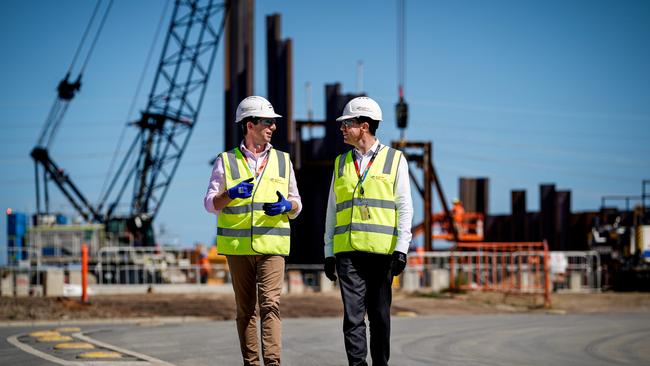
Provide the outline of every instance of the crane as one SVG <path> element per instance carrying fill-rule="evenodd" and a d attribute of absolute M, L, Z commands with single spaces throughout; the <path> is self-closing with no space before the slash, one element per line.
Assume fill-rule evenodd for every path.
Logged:
<path fill-rule="evenodd" d="M 406 0 L 397 0 L 397 33 L 398 101 L 395 106 L 395 113 L 397 126 L 400 131 L 400 140 L 393 143 L 393 147 L 401 149 L 409 163 L 415 163 L 423 172 L 423 183 L 419 185 L 413 173 L 409 170 L 412 181 L 423 199 L 424 203 L 424 215 L 423 221 L 412 228 L 414 236 L 424 235 L 424 249 L 432 250 L 432 239 L 443 239 L 457 242 L 461 239 L 474 240 L 482 240 L 482 227 L 480 227 L 481 233 L 474 235 L 474 233 L 459 237 L 458 229 L 456 228 L 434 165 L 431 157 L 432 147 L 431 142 L 406 141 L 405 132 L 408 122 L 408 105 L 405 98 L 406 50 L 406 20 L 405 16 L 406 8 L 405 4 Z M 435 185 L 443 210 L 443 214 L 435 214 L 431 209 L 432 195 L 431 184 Z M 446 231 L 442 235 L 431 233 L 434 225 L 441 227 Z"/>
<path fill-rule="evenodd" d="M 407 126 L 408 118 L 408 105 L 405 100 L 404 95 L 405 69 L 405 0 L 397 0 L 397 29 L 398 81 L 398 93 L 399 99 L 396 105 L 396 117 L 397 125 L 400 130 L 400 137 L 403 141 L 405 137 L 404 132 Z"/>
<path fill-rule="evenodd" d="M 88 222 L 105 224 L 107 232 L 120 235 L 125 234 L 137 245 L 149 246 L 154 245 L 153 228 L 152 223 L 159 210 L 186 148 L 197 120 L 228 13 L 226 3 L 213 0 L 176 0 L 146 107 L 141 113 L 140 118 L 128 124 L 137 129 L 137 133 L 126 154 L 98 203 L 93 204 L 86 198 L 67 172 L 54 162 L 47 149 L 71 99 L 80 87 L 81 73 L 75 82 L 69 82 L 69 71 L 60 85 L 54 110 L 64 113 L 50 113 L 36 147 L 30 152 L 35 164 L 37 216 L 41 214 L 41 199 L 48 213 L 48 185 L 53 182 L 82 218 Z M 133 187 L 128 212 L 118 212 L 128 187 Z M 99 0 L 91 21 L 99 6 Z M 106 20 L 107 10 L 101 24 Z"/>

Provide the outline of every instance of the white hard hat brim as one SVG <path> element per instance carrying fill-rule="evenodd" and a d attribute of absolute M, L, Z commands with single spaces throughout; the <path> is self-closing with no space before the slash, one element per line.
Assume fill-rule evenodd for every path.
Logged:
<path fill-rule="evenodd" d="M 257 113 L 254 115 L 244 116 L 239 120 L 235 121 L 235 123 L 238 123 L 249 117 L 266 118 L 281 118 L 282 116 L 274 112 L 270 112 L 272 113 Z"/>
<path fill-rule="evenodd" d="M 342 115 L 335 120 L 338 122 L 339 122 L 350 119 L 359 117 L 361 115 Z M 383 121 L 380 119 L 376 121 Z M 375 120 L 374 118 L 373 120 Z"/>
<path fill-rule="evenodd" d="M 339 117 L 335 120 L 338 122 L 354 118 L 359 117 L 355 115 L 343 115 Z"/>
<path fill-rule="evenodd" d="M 255 117 L 270 118 L 281 118 L 282 116 L 274 112 L 263 115 L 259 115 Z"/>

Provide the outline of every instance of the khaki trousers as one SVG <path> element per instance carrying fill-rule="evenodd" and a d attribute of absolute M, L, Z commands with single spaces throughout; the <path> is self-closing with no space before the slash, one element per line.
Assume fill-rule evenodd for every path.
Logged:
<path fill-rule="evenodd" d="M 259 304 L 261 324 L 261 333 L 262 355 L 265 366 L 280 365 L 281 347 L 281 321 L 279 308 L 280 298 L 284 276 L 285 257 L 275 255 L 228 255 L 228 260 L 237 307 L 236 322 L 244 365 L 260 365 L 259 352 L 257 337 L 257 325 L 256 306 L 259 298 Z"/>

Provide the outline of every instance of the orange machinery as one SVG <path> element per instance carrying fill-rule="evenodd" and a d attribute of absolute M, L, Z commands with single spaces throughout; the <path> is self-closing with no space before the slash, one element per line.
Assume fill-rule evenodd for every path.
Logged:
<path fill-rule="evenodd" d="M 484 240 L 484 229 L 483 231 L 484 218 L 483 214 L 474 212 L 465 212 L 459 215 L 455 215 L 454 222 L 455 228 L 458 232 L 458 240 L 462 242 L 478 242 Z M 449 226 L 450 220 L 447 219 L 445 212 L 432 213 L 432 239 L 454 241 L 453 233 Z M 412 233 L 414 238 L 424 234 L 424 222 L 412 227 Z"/>

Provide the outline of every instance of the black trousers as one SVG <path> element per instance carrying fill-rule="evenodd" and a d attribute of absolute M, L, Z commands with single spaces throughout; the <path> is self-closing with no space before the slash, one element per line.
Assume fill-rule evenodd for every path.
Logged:
<path fill-rule="evenodd" d="M 390 309 L 392 298 L 391 285 L 392 281 L 391 268 L 391 256 L 378 254 L 359 252 L 347 252 L 336 254 L 336 265 L 344 308 L 344 319 L 343 328 L 346 351 L 349 365 L 366 365 L 367 348 L 365 316 L 368 316 L 370 332 L 370 352 L 373 366 L 382 365 L 387 365 L 390 353 Z"/>

